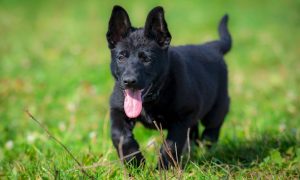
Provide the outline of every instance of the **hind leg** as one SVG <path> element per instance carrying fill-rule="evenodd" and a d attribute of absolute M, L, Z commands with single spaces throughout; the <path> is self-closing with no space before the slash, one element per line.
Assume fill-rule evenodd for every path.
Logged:
<path fill-rule="evenodd" d="M 230 100 L 229 97 L 225 96 L 227 97 L 221 100 L 217 101 L 217 102 L 213 107 L 204 117 L 201 121 L 205 128 L 201 136 L 201 141 L 208 142 L 207 146 L 208 145 L 209 147 L 211 143 L 214 143 L 218 141 L 220 130 L 226 115 L 228 113 L 229 109 Z"/>
<path fill-rule="evenodd" d="M 200 141 L 199 132 L 198 128 L 199 124 L 197 122 L 197 124 L 193 126 L 190 128 L 190 132 L 189 137 L 191 142 L 193 142 L 197 145 L 199 145 Z"/>

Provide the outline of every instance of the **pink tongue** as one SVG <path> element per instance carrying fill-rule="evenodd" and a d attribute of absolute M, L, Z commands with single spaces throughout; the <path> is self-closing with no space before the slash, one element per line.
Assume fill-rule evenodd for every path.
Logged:
<path fill-rule="evenodd" d="M 135 118 L 139 116 L 142 110 L 141 90 L 134 90 L 126 89 L 125 92 L 124 108 L 126 115 L 130 118 Z"/>

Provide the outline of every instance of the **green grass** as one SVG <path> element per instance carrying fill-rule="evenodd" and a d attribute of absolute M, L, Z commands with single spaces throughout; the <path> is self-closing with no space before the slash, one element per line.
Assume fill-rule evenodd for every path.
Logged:
<path fill-rule="evenodd" d="M 85 166 L 101 161 L 104 165 L 97 168 L 89 169 L 88 173 L 98 178 L 123 178 L 124 169 L 121 163 L 107 163 L 118 159 L 109 137 L 108 99 L 113 83 L 109 68 L 110 56 L 105 37 L 109 17 L 113 4 L 120 4 L 126 8 L 134 25 L 143 26 L 147 13 L 156 5 L 164 5 L 167 20 L 172 36 L 172 45 L 203 42 L 217 38 L 217 24 L 223 14 L 227 12 L 230 16 L 229 27 L 234 39 L 233 50 L 226 56 L 230 78 L 231 110 L 222 129 L 219 144 L 210 151 L 200 148 L 193 147 L 191 160 L 182 174 L 184 179 L 211 179 L 228 178 L 241 179 L 248 178 L 252 179 L 263 178 L 271 179 L 296 178 L 300 176 L 300 63 L 299 59 L 300 51 L 300 1 L 294 0 L 266 2 L 256 1 L 247 2 L 235 0 L 229 1 L 150 1 L 146 2 L 140 1 L 113 2 L 107 1 L 32 1 L 0 0 L 0 179 L 34 179 L 59 177 L 64 179 L 84 177 L 80 171 L 69 170 L 75 168 L 76 164 L 60 146 L 48 138 L 44 131 L 25 114 L 24 109 L 28 109 L 38 119 L 43 122 L 54 135 L 63 142 Z M 130 169 L 132 176 L 138 179 L 156 179 L 161 177 L 159 172 L 154 170 L 157 162 L 156 147 L 147 147 L 148 142 L 153 139 L 159 142 L 159 133 L 145 128 L 138 123 L 134 132 L 147 159 L 147 166 L 144 170 Z M 179 172 L 171 170 L 162 174 L 168 178 L 178 178 Z"/>

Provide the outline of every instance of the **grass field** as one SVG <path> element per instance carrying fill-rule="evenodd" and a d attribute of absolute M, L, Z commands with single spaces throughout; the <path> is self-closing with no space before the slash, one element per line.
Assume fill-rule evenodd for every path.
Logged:
<path fill-rule="evenodd" d="M 96 163 L 100 163 L 99 167 L 86 170 L 89 174 L 99 179 L 106 178 L 126 178 L 125 174 L 130 172 L 135 179 L 177 178 L 190 179 L 217 179 L 222 178 L 245 179 L 281 179 L 300 178 L 300 59 L 300 0 L 294 0 L 261 2 L 257 0 L 248 2 L 235 0 L 221 1 L 144 1 L 34 1 L 0 0 L 0 179 L 53 179 L 59 177 L 63 179 L 76 179 L 80 177 L 87 178 L 78 170 L 74 170 L 77 166 L 64 149 L 49 138 L 45 132 L 23 111 L 27 108 L 39 121 L 43 122 L 52 133 L 66 145 L 79 161 L 86 166 Z M 105 37 L 110 12 L 114 4 L 120 4 L 126 8 L 135 26 L 143 26 L 148 12 L 156 5 L 164 6 L 170 31 L 173 37 L 172 45 L 203 42 L 217 38 L 217 25 L 222 15 L 227 12 L 230 16 L 229 27 L 234 40 L 232 51 L 226 56 L 230 78 L 231 110 L 223 127 L 219 144 L 210 151 L 200 148 L 192 147 L 191 160 L 182 173 L 175 170 L 160 172 L 155 170 L 157 159 L 157 148 L 160 137 L 158 132 L 146 129 L 138 123 L 134 133 L 147 160 L 146 169 L 125 171 L 118 159 L 109 137 L 109 109 L 108 102 L 113 83 L 109 68 L 110 56 Z M 152 140 L 156 142 L 156 146 L 147 146 Z"/>

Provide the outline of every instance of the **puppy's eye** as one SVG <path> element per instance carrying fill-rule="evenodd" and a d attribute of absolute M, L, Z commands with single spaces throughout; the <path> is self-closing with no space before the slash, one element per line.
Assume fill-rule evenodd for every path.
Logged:
<path fill-rule="evenodd" d="M 152 60 L 146 55 L 146 54 L 141 52 L 141 53 L 138 54 L 140 60 L 141 59 L 143 62 L 148 63 Z"/>
<path fill-rule="evenodd" d="M 121 51 L 118 56 L 117 59 L 118 57 L 118 61 L 123 62 L 124 62 L 126 58 L 128 58 L 129 55 L 127 51 Z"/>

